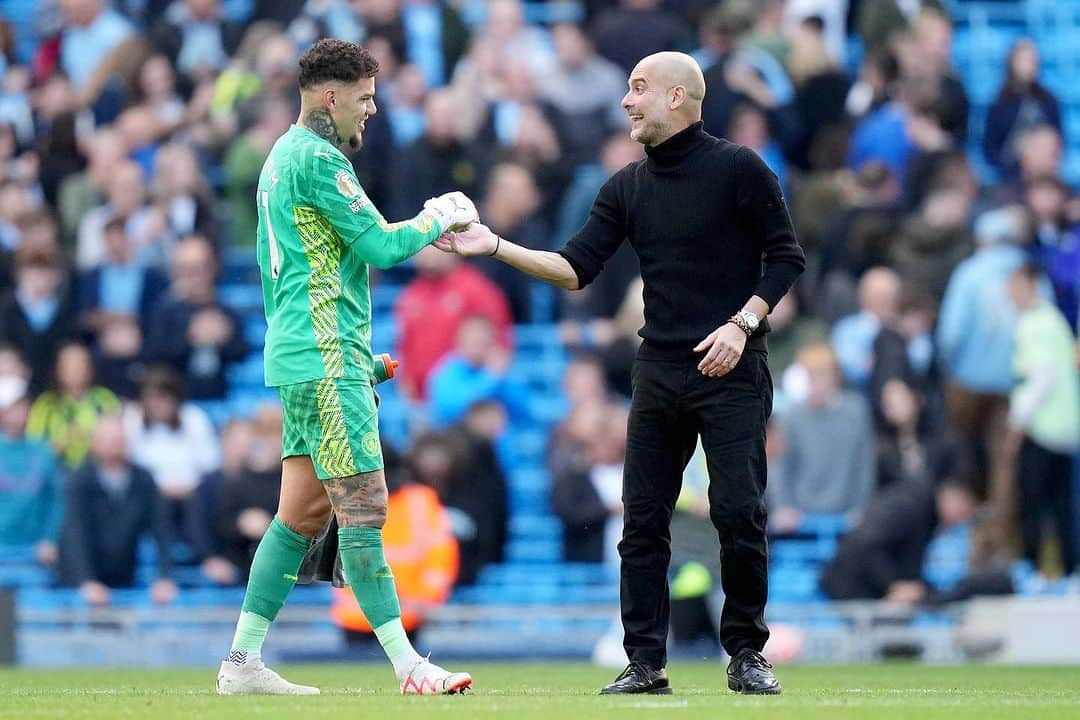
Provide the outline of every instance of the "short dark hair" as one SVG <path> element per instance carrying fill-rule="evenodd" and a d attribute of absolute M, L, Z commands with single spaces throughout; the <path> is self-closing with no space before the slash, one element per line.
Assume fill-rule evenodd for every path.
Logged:
<path fill-rule="evenodd" d="M 299 84 L 301 89 L 308 89 L 326 82 L 335 81 L 345 83 L 353 83 L 365 78 L 375 77 L 379 70 L 378 60 L 360 44 L 329 38 L 317 42 L 299 58 Z"/>

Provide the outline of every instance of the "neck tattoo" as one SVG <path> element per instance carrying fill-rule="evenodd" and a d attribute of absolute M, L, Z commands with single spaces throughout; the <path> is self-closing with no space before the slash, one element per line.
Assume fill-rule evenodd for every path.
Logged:
<path fill-rule="evenodd" d="M 340 143 L 333 119 L 328 111 L 324 109 L 317 109 L 309 112 L 304 118 L 304 124 L 316 134 L 335 145 Z"/>

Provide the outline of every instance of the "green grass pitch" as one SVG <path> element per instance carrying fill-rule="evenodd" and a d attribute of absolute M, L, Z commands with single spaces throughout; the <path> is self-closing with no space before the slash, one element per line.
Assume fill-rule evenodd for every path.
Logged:
<path fill-rule="evenodd" d="M 416 718 L 424 720 L 572 720 L 654 718 L 673 720 L 736 718 L 740 720 L 763 718 L 843 720 L 849 718 L 935 720 L 1010 718 L 1025 719 L 1080 718 L 1080 668 L 890 665 L 816 667 L 802 666 L 777 668 L 786 691 L 780 697 L 743 697 L 726 691 L 722 664 L 672 663 L 669 669 L 675 691 L 673 696 L 598 697 L 595 692 L 616 673 L 582 664 L 451 664 L 474 673 L 476 688 L 470 695 L 450 697 L 400 697 L 387 665 L 311 665 L 280 668 L 293 681 L 321 686 L 323 694 L 317 697 L 217 697 L 213 692 L 214 669 L 148 670 L 0 670 L 0 719 L 61 718 L 65 720 L 139 718 L 162 720 L 361 718 Z"/>

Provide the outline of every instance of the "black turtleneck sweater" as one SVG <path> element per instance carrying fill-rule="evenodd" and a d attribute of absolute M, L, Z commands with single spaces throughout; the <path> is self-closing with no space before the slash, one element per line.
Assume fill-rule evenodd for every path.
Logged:
<path fill-rule="evenodd" d="M 644 340 L 642 355 L 658 358 L 685 359 L 693 356 L 692 348 L 740 309 L 756 293 L 773 308 L 805 268 L 804 255 L 798 244 L 777 178 L 753 150 L 706 134 L 700 121 L 657 146 L 646 148 L 647 157 L 616 172 L 600 190 L 584 227 L 559 252 L 574 268 L 581 288 L 592 281 L 626 238 L 640 259 L 644 290 L 645 326 L 638 332 Z M 747 350 L 765 350 L 766 321 L 747 343 Z"/>

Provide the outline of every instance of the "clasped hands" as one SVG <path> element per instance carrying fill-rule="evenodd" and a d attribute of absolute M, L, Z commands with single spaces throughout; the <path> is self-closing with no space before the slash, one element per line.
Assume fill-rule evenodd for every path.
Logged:
<path fill-rule="evenodd" d="M 445 252 L 452 252 L 464 256 L 492 255 L 499 244 L 498 237 L 487 227 L 479 222 L 478 212 L 473 202 L 461 191 L 455 191 L 427 200 L 424 204 L 425 209 L 434 213 L 443 231 L 432 245 Z"/>
<path fill-rule="evenodd" d="M 465 194 L 459 191 L 454 191 L 426 200 L 423 207 L 434 214 L 444 234 L 451 231 L 462 230 L 479 219 L 475 205 Z"/>

